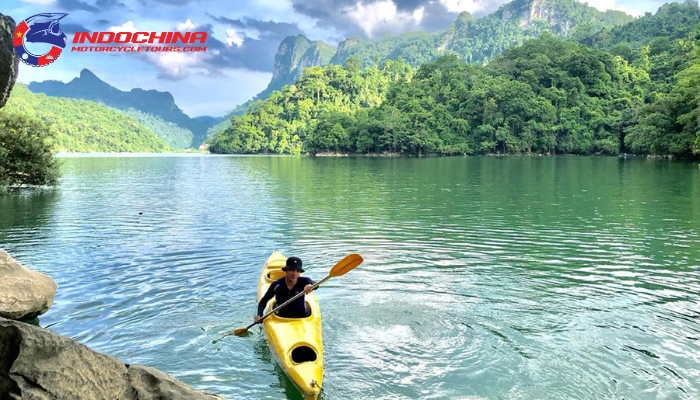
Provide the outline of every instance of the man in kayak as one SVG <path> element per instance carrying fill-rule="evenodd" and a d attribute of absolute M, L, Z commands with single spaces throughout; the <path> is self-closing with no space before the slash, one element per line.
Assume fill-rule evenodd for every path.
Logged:
<path fill-rule="evenodd" d="M 275 296 L 276 305 L 280 305 L 303 291 L 306 294 L 310 294 L 315 283 L 309 277 L 300 277 L 299 275 L 304 272 L 301 259 L 297 257 L 289 257 L 286 261 L 285 267 L 281 269 L 286 272 L 286 276 L 275 281 L 270 285 L 266 293 L 259 302 L 257 314 L 254 319 L 254 323 L 259 323 L 261 319 L 268 301 Z M 299 298 L 284 307 L 277 312 L 277 315 L 284 318 L 303 318 L 307 316 L 304 296 L 300 296 Z"/>

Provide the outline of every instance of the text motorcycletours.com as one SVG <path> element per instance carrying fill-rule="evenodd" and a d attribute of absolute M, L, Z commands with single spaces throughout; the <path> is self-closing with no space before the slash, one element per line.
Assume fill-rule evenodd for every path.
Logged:
<path fill-rule="evenodd" d="M 206 44 L 207 32 L 91 32 L 76 32 L 72 40 L 71 51 L 76 52 L 206 52 L 208 47 L 192 45 L 196 43 Z"/>
<path fill-rule="evenodd" d="M 192 46 L 181 47 L 163 46 L 96 46 L 84 46 L 80 47 L 72 46 L 71 51 L 76 52 L 204 52 L 208 49 L 206 47 Z"/>

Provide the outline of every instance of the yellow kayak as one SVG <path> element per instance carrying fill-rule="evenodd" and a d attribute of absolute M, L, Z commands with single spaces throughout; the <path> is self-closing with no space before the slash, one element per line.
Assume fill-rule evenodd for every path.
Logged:
<path fill-rule="evenodd" d="M 304 318 L 283 318 L 273 314 L 269 315 L 263 322 L 264 334 L 272 354 L 290 379 L 306 399 L 316 399 L 320 393 L 323 381 L 323 353 L 321 317 L 317 299 L 314 293 L 305 296 L 306 307 L 311 310 L 311 316 Z M 285 276 L 285 272 L 280 269 L 285 266 L 286 258 L 280 251 L 274 251 L 268 259 L 259 278 L 257 296 L 258 302 L 264 296 L 270 284 L 276 280 Z M 270 312 L 274 308 L 275 298 L 268 302 L 264 313 Z"/>

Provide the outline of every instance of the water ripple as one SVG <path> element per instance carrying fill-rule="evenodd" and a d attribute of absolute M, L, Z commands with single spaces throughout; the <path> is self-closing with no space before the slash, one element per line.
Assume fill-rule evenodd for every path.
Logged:
<path fill-rule="evenodd" d="M 221 337 L 230 330 L 252 322 L 259 268 L 273 249 L 303 257 L 308 276 L 321 280 L 335 263 L 350 252 L 361 253 L 366 262 L 346 276 L 331 279 L 317 291 L 323 313 L 325 361 L 324 399 L 560 399 L 564 398 L 695 399 L 700 395 L 700 247 L 700 195 L 700 173 L 679 163 L 666 167 L 642 162 L 621 164 L 608 158 L 315 159 L 292 157 L 207 157 L 195 156 L 64 158 L 64 176 L 60 189 L 0 200 L 0 245 L 25 265 L 50 275 L 60 284 L 54 305 L 40 324 L 126 362 L 152 365 L 190 384 L 230 398 L 301 398 L 273 360 L 257 326 L 248 338 Z M 591 178 L 579 172 L 598 168 L 605 172 Z M 663 190 L 674 181 L 684 190 Z"/>

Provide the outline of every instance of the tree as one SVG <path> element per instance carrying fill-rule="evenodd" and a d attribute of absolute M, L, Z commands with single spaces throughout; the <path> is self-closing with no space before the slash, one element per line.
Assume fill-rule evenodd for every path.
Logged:
<path fill-rule="evenodd" d="M 54 186 L 58 185 L 59 169 L 59 163 L 52 155 L 51 148 L 54 135 L 48 125 L 40 120 L 18 115 L 7 115 L 0 112 L 0 193 L 12 189 L 16 189 L 26 186 L 38 186 L 45 185 Z"/>
<path fill-rule="evenodd" d="M 346 61 L 345 64 L 345 68 L 351 73 L 356 73 L 360 71 L 361 69 L 361 62 L 359 58 L 354 56 L 350 56 Z"/>

